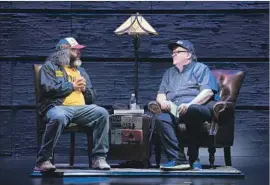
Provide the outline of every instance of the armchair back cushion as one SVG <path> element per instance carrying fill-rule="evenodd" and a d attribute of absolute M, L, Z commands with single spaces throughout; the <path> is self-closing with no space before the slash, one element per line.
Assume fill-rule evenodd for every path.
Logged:
<path fill-rule="evenodd" d="M 242 82 L 244 78 L 244 73 L 243 71 L 235 70 L 212 70 L 212 72 L 216 78 L 220 88 L 220 95 L 221 101 L 227 101 L 235 103 L 241 86 Z"/>

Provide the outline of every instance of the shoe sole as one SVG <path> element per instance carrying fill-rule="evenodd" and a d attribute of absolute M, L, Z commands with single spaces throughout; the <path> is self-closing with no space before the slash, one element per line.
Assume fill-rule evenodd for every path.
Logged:
<path fill-rule="evenodd" d="M 176 171 L 183 170 L 187 170 L 191 169 L 191 166 L 188 164 L 183 164 L 181 165 L 180 165 L 172 167 L 162 167 L 161 165 L 160 169 L 164 171 Z"/>
<path fill-rule="evenodd" d="M 195 166 L 197 165 L 193 166 L 192 165 L 192 169 L 198 171 L 198 170 L 202 170 L 202 166 L 200 165 Z"/>
<path fill-rule="evenodd" d="M 202 169 L 203 168 L 199 168 L 195 167 L 197 168 L 191 168 L 196 171 L 201 171 Z"/>
<path fill-rule="evenodd" d="M 156 115 L 161 113 L 162 112 L 160 107 L 158 103 L 156 102 L 151 102 L 148 104 L 148 108 L 150 111 L 151 112 L 154 114 L 156 114 Z"/>
<path fill-rule="evenodd" d="M 34 172 L 46 173 L 47 172 L 55 172 L 56 170 L 56 168 L 53 168 L 44 170 L 34 169 Z"/>
<path fill-rule="evenodd" d="M 98 170 L 110 170 L 112 168 L 93 168 L 91 169 Z"/>

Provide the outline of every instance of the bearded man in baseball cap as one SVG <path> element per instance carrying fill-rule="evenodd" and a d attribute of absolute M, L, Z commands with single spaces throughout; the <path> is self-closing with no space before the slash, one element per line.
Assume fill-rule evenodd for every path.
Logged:
<path fill-rule="evenodd" d="M 109 129 L 109 115 L 106 109 L 103 108 L 94 104 L 96 93 L 92 86 L 89 76 L 81 65 L 80 55 L 82 49 L 86 47 L 80 44 L 72 37 L 68 37 L 60 40 L 56 45 L 56 51 L 47 58 L 40 71 L 40 86 L 38 87 L 40 90 L 40 97 L 38 101 L 38 107 L 39 113 L 45 120 L 46 127 L 39 152 L 37 158 L 34 170 L 42 172 L 49 171 L 53 171 L 57 168 L 51 163 L 54 148 L 64 128 L 69 126 L 71 122 L 83 126 L 91 127 L 93 131 L 93 144 L 94 144 L 92 152 L 92 169 L 110 170 L 110 166 L 106 163 L 106 158 L 109 147 L 108 133 Z"/>

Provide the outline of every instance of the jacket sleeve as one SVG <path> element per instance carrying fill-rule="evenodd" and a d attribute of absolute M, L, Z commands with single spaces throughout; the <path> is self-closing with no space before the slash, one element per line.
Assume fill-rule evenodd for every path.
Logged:
<path fill-rule="evenodd" d="M 65 81 L 63 76 L 56 77 L 56 70 L 55 70 L 53 65 L 49 63 L 45 63 L 42 67 L 40 71 L 40 86 L 42 94 L 44 97 L 57 98 L 63 98 L 70 94 L 73 90 L 74 90 L 73 85 L 71 82 Z"/>
<path fill-rule="evenodd" d="M 86 82 L 86 87 L 85 92 L 83 92 L 85 100 L 86 105 L 87 104 L 91 104 L 95 101 L 96 97 L 96 91 L 93 89 L 91 81 L 88 75 L 84 69 L 82 68 L 80 68 L 80 69 L 82 73 L 81 75 L 85 78 Z"/>

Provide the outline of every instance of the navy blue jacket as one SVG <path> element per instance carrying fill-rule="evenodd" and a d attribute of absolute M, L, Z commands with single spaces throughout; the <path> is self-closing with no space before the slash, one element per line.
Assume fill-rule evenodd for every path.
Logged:
<path fill-rule="evenodd" d="M 48 110 L 53 107 L 58 105 L 62 105 L 64 99 L 70 94 L 74 91 L 73 83 L 68 81 L 68 76 L 64 69 L 64 68 L 60 61 L 48 59 L 42 67 L 39 74 L 40 76 L 40 88 L 38 106 L 39 113 L 44 116 Z M 78 71 L 79 71 L 81 76 L 83 76 L 86 80 L 86 89 L 83 93 L 85 100 L 85 104 L 92 104 L 96 97 L 96 93 L 92 86 L 91 82 L 88 75 L 85 70 L 81 67 L 77 67 Z"/>

